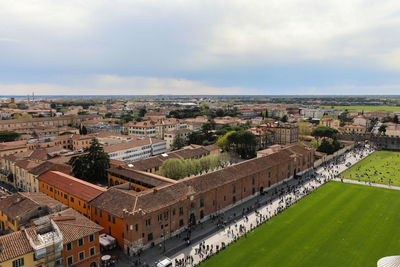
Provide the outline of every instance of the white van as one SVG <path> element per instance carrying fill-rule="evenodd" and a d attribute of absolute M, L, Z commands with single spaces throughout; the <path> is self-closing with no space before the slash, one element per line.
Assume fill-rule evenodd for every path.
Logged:
<path fill-rule="evenodd" d="M 164 259 L 159 261 L 156 265 L 156 267 L 172 267 L 172 263 L 171 259 L 170 259 L 167 257 L 165 258 Z"/>

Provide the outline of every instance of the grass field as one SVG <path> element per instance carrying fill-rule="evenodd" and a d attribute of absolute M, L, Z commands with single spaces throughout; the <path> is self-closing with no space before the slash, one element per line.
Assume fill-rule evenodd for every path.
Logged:
<path fill-rule="evenodd" d="M 351 110 L 355 110 L 360 112 L 362 111 L 366 112 L 373 111 L 392 111 L 390 112 L 396 111 L 400 111 L 400 106 L 335 106 L 333 107 L 337 110 L 346 110 L 344 109 Z M 331 109 L 331 106 L 325 106 L 325 108 L 330 109 Z"/>
<path fill-rule="evenodd" d="M 332 266 L 347 266 L 357 267 L 376 266 L 377 259 L 390 255 L 398 255 L 400 251 L 400 228 L 398 227 L 400 219 L 400 191 L 338 182 L 330 182 L 269 221 L 248 234 L 247 238 L 242 238 L 202 264 L 201 267 L 214 266 L 321 266 L 327 267 Z"/>
<path fill-rule="evenodd" d="M 370 181 L 375 183 L 388 184 L 390 179 L 392 185 L 400 186 L 400 153 L 396 152 L 386 151 L 377 151 L 371 155 L 356 164 L 341 174 L 342 178 L 355 180 L 366 181 Z"/>

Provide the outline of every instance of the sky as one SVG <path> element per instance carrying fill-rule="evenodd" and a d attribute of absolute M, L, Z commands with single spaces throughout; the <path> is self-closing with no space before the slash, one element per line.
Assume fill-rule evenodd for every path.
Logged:
<path fill-rule="evenodd" d="M 183 94 L 191 95 L 206 94 L 250 95 L 297 94 L 319 95 L 328 94 L 400 94 L 400 0 L 345 0 L 175 0 L 83 0 L 17 0 L 0 0 L 0 95 L 47 94 L 51 95 L 86 94 L 108 95 Z"/>

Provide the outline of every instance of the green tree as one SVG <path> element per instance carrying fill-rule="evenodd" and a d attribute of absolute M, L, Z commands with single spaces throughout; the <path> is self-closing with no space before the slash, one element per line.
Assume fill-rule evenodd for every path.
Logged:
<path fill-rule="evenodd" d="M 220 147 L 223 151 L 230 151 L 230 146 L 231 144 L 228 139 L 228 136 L 232 134 L 237 131 L 229 131 L 224 135 L 218 138 L 216 145 Z"/>
<path fill-rule="evenodd" d="M 109 154 L 105 153 L 103 148 L 96 138 L 92 138 L 90 147 L 86 150 L 86 154 L 78 156 L 71 158 L 68 164 L 72 166 L 72 170 L 75 177 L 94 183 L 107 183 L 107 175 L 106 170 L 110 167 L 110 163 Z"/>
<path fill-rule="evenodd" d="M 82 135 L 86 135 L 88 133 L 87 129 L 84 125 L 79 129 L 79 133 Z"/>
<path fill-rule="evenodd" d="M 10 103 L 9 105 L 8 103 L 8 108 L 12 109 L 16 109 L 17 107 L 18 106 L 14 103 Z"/>
<path fill-rule="evenodd" d="M 379 133 L 385 133 L 386 131 L 387 125 L 382 124 L 379 128 L 379 130 L 378 128 Z"/>
<path fill-rule="evenodd" d="M 9 142 L 14 141 L 21 135 L 20 133 L 12 132 L 0 132 L 0 142 Z"/>
<path fill-rule="evenodd" d="M 329 138 L 333 138 L 338 132 L 338 130 L 336 129 L 324 126 L 318 126 L 318 127 L 314 129 L 311 133 L 312 136 L 319 138 L 325 137 Z"/>
<path fill-rule="evenodd" d="M 186 140 L 180 136 L 178 134 L 174 139 L 172 144 L 171 146 L 172 150 L 176 150 L 181 148 L 185 146 L 186 144 Z"/>
<path fill-rule="evenodd" d="M 144 117 L 147 112 L 146 108 L 144 107 L 143 107 L 139 109 L 139 115 L 138 113 L 139 117 Z"/>
<path fill-rule="evenodd" d="M 283 118 L 279 119 L 283 122 L 287 122 L 288 120 L 288 119 L 287 115 L 285 115 L 281 117 Z"/>

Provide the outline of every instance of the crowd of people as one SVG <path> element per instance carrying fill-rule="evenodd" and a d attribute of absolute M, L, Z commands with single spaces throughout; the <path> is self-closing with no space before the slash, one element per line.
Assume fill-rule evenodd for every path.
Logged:
<path fill-rule="evenodd" d="M 273 187 L 259 195 L 254 203 L 243 209 L 241 214 L 235 213 L 227 218 L 222 214 L 213 216 L 212 219 L 218 227 L 223 228 L 220 232 L 207 238 L 206 240 L 201 241 L 198 245 L 194 245 L 187 255 L 174 257 L 175 266 L 194 266 L 216 254 L 230 244 L 236 242 L 241 238 L 247 238 L 247 233 L 269 220 L 272 217 L 277 215 L 307 195 L 311 193 L 317 188 L 338 176 L 342 171 L 370 154 L 375 150 L 371 147 L 357 144 L 354 148 L 341 155 L 323 163 L 318 168 L 310 169 L 293 179 L 283 182 L 279 185 Z"/>

